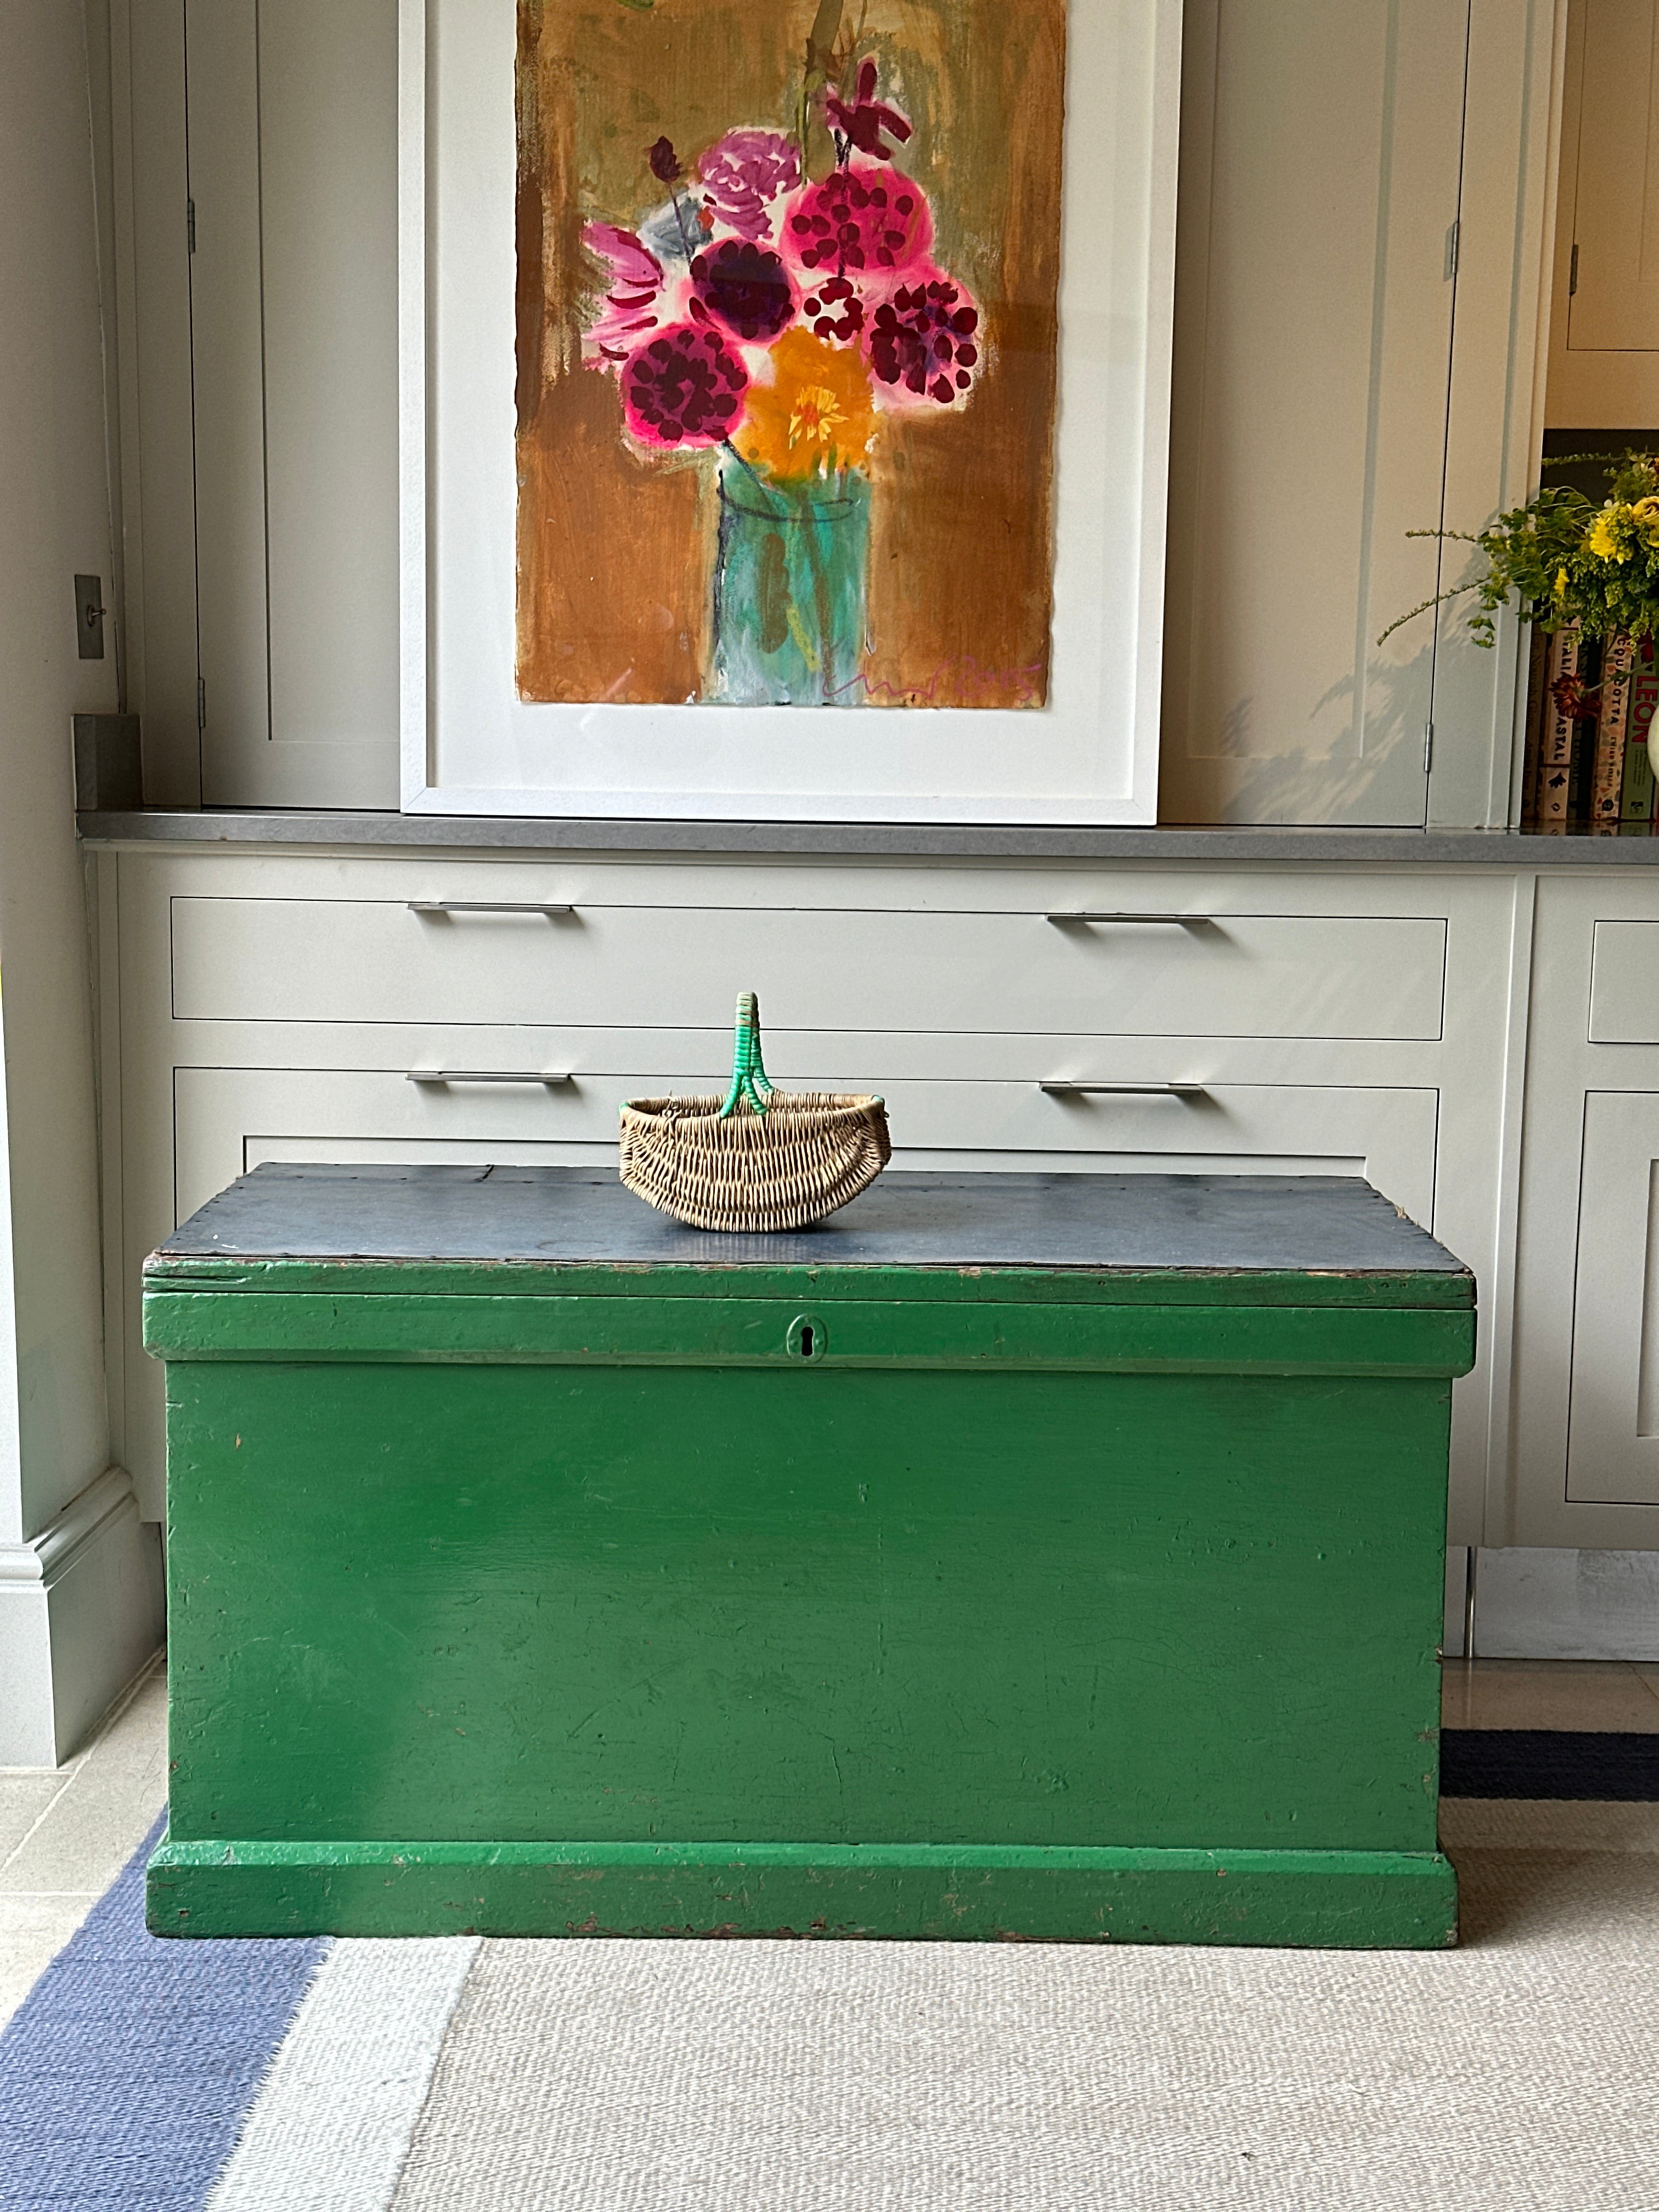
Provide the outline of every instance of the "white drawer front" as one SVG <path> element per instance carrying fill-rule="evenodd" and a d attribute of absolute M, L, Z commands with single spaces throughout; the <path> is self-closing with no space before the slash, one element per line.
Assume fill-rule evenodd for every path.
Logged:
<path fill-rule="evenodd" d="M 172 901 L 173 1012 L 179 1019 L 707 1027 L 723 1021 L 738 989 L 757 988 L 767 1018 L 789 1029 L 1401 1040 L 1441 1036 L 1447 926 L 1440 917 L 1224 914 L 1194 923 L 1117 917 L 1054 922 L 1041 914 L 582 904 L 572 914 L 416 911 L 405 902 L 178 896 Z"/>
<path fill-rule="evenodd" d="M 886 1089 L 897 1167 L 1087 1167 L 1101 1170 L 1364 1174 L 1416 1220 L 1432 1224 L 1437 1093 L 1428 1089 L 1217 1085 L 1196 1099 L 1166 1094 L 1051 1097 L 1031 1083 L 903 1080 Z M 326 1161 L 489 1160 L 570 1163 L 616 1159 L 617 1105 L 625 1095 L 699 1087 L 696 1079 L 668 1069 L 652 1081 L 587 1074 L 572 1086 L 416 1085 L 384 1073 L 187 1068 L 175 1073 L 177 1152 L 176 1218 L 183 1219 L 240 1174 L 265 1159 Z"/>
<path fill-rule="evenodd" d="M 1595 925 L 1589 1037 L 1595 1043 L 1659 1044 L 1659 921 L 1599 921 Z"/>

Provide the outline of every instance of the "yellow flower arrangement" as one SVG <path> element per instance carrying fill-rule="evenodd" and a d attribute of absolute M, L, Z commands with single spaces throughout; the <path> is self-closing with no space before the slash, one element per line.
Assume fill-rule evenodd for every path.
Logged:
<path fill-rule="evenodd" d="M 1585 539 L 1586 550 L 1595 557 L 1604 560 L 1626 558 L 1627 551 L 1620 546 L 1616 533 L 1620 517 L 1620 509 L 1610 501 L 1600 511 Z"/>
<path fill-rule="evenodd" d="M 1479 532 L 1437 530 L 1407 533 L 1466 544 L 1480 557 L 1476 570 L 1412 610 L 1382 634 L 1384 640 L 1402 623 L 1467 593 L 1477 601 L 1470 622 L 1477 642 L 1490 647 L 1497 641 L 1496 618 L 1504 605 L 1517 602 L 1521 617 L 1553 631 L 1571 623 L 1586 639 L 1659 636 L 1659 455 L 1632 451 L 1621 456 L 1580 454 L 1553 457 L 1546 465 L 1565 469 L 1599 459 L 1610 459 L 1611 493 L 1599 507 L 1573 485 L 1545 487 L 1523 506 L 1505 511 Z"/>
<path fill-rule="evenodd" d="M 1583 539 L 1583 551 L 1595 560 L 1627 562 L 1641 543 L 1659 547 L 1659 497 L 1649 495 L 1632 502 L 1609 499 L 1597 513 Z"/>
<path fill-rule="evenodd" d="M 854 349 L 834 346 L 797 327 L 787 331 L 772 349 L 773 382 L 750 386 L 745 417 L 733 440 L 740 458 L 778 483 L 799 483 L 858 466 L 865 460 L 876 425 L 871 379 L 860 355 Z"/>

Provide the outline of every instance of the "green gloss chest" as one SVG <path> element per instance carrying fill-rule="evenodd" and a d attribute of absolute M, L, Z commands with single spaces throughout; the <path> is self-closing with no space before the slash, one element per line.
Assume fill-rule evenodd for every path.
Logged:
<path fill-rule="evenodd" d="M 1435 1842 L 1439 1630 L 1450 1383 L 1474 1356 L 1469 1276 L 1361 1183 L 1334 1179 L 890 1176 L 824 1229 L 792 1238 L 697 1237 L 580 1170 L 258 1170 L 185 1227 L 146 1271 L 148 1340 L 168 1364 L 171 1826 L 149 1874 L 151 1925 L 167 1933 L 764 1933 L 1428 1945 L 1452 1940 L 1455 1882 Z"/>

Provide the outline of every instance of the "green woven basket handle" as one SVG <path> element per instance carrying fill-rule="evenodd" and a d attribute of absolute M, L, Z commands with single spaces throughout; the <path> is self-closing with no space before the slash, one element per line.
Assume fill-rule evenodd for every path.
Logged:
<path fill-rule="evenodd" d="M 720 1110 L 720 1118 L 729 1118 L 744 1099 L 760 1115 L 766 1111 L 766 1102 L 774 1088 L 767 1077 L 763 1065 L 757 996 L 752 991 L 739 994 L 736 1010 L 733 1070 L 730 1089 Z"/>

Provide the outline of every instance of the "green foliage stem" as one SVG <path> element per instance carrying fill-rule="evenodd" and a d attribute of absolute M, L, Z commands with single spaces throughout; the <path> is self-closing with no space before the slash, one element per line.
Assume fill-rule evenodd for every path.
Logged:
<path fill-rule="evenodd" d="M 1551 631 L 1575 624 L 1587 639 L 1623 634 L 1643 639 L 1659 631 L 1659 457 L 1632 451 L 1619 458 L 1602 454 L 1565 457 L 1567 460 L 1613 459 L 1610 496 L 1599 507 L 1575 488 L 1547 487 L 1524 505 L 1503 513 L 1483 532 L 1416 531 L 1407 534 L 1463 543 L 1479 549 L 1485 571 L 1419 604 L 1380 634 L 1378 645 L 1404 623 L 1443 602 L 1474 593 L 1477 602 L 1468 624 L 1479 645 L 1493 646 L 1497 611 L 1514 600 L 1522 618 Z"/>

